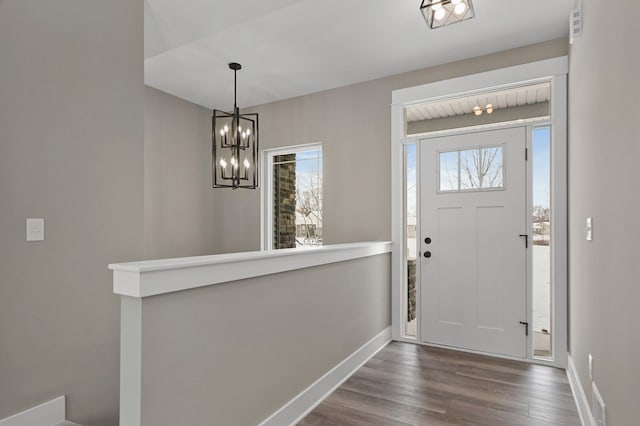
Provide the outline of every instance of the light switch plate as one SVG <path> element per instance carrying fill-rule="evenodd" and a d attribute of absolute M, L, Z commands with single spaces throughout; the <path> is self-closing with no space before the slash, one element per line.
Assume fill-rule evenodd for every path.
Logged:
<path fill-rule="evenodd" d="M 585 227 L 586 235 L 586 240 L 588 241 L 592 241 L 593 239 L 593 224 L 591 216 L 586 219 L 586 229 Z"/>
<path fill-rule="evenodd" d="M 576 40 L 578 38 L 582 35 L 583 20 L 582 13 L 582 7 L 580 6 L 571 11 L 570 18 L 570 44 L 573 44 Z"/>
<path fill-rule="evenodd" d="M 37 241 L 44 241 L 44 218 L 27 218 L 26 220 L 27 232 L 26 241 L 30 242 Z"/>
<path fill-rule="evenodd" d="M 592 354 L 588 354 L 588 371 L 589 377 L 593 382 L 593 358 Z"/>

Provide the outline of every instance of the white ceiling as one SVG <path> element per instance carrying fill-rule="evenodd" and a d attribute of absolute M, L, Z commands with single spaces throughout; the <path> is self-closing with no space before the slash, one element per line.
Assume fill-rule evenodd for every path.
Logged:
<path fill-rule="evenodd" d="M 419 11 L 420 0 L 145 0 L 145 84 L 198 104 L 211 108 L 231 109 L 233 102 L 233 74 L 226 65 L 234 60 L 244 66 L 238 73 L 238 106 L 245 107 L 329 89 L 556 38 L 568 36 L 568 17 L 575 0 L 473 0 L 477 18 L 436 30 L 428 29 Z"/>

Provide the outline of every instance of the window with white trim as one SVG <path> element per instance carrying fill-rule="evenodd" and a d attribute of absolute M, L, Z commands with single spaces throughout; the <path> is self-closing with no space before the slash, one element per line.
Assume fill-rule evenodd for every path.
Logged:
<path fill-rule="evenodd" d="M 263 250 L 316 246 L 322 245 L 322 144 L 310 144 L 263 151 L 264 167 L 265 172 L 262 209 L 263 231 Z"/>

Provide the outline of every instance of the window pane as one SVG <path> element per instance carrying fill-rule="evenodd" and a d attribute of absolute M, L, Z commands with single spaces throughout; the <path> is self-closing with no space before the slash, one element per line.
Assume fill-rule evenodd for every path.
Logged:
<path fill-rule="evenodd" d="M 503 147 L 487 147 L 481 149 L 481 166 L 480 175 L 482 188 L 499 188 L 503 187 Z"/>
<path fill-rule="evenodd" d="M 443 152 L 439 153 L 439 191 L 457 191 L 459 182 L 458 171 L 458 151 L 454 151 L 452 152 Z"/>
<path fill-rule="evenodd" d="M 550 167 L 551 162 L 550 147 L 550 126 L 533 129 L 532 148 L 533 153 L 532 157 L 533 179 L 532 183 L 533 199 L 532 233 L 533 251 L 533 320 L 534 342 L 534 356 L 547 357 L 552 357 L 551 338 L 552 334 L 551 325 L 552 288 L 551 281 L 551 234 L 551 205 L 550 186 L 551 182 Z"/>
<path fill-rule="evenodd" d="M 404 323 L 404 335 L 410 337 L 416 337 L 416 265 L 417 240 L 416 239 L 416 219 L 417 213 L 416 204 L 417 200 L 416 193 L 417 188 L 416 165 L 416 144 L 407 144 L 404 148 L 404 169 L 405 183 L 404 181 L 405 203 L 404 210 L 405 216 L 404 220 L 405 226 L 405 284 L 403 288 L 404 299 L 403 304 L 406 313 Z"/>
<path fill-rule="evenodd" d="M 503 147 L 488 147 L 439 153 L 439 191 L 476 191 L 484 189 L 503 188 Z"/>
<path fill-rule="evenodd" d="M 480 188 L 481 171 L 480 150 L 476 149 L 464 150 L 460 151 L 460 189 L 465 190 L 476 189 Z"/>
<path fill-rule="evenodd" d="M 297 153 L 296 158 L 296 246 L 316 246 L 322 244 L 322 163 L 320 150 L 316 150 Z"/>
<path fill-rule="evenodd" d="M 296 247 L 296 226 L 295 222 L 296 216 L 296 169 L 295 154 L 287 154 L 273 157 L 274 161 L 273 168 L 273 244 L 272 248 L 277 249 Z"/>
<path fill-rule="evenodd" d="M 550 107 L 551 85 L 548 81 L 520 86 L 497 90 L 483 94 L 474 94 L 411 105 L 404 108 L 406 136 L 430 133 L 453 129 L 467 129 L 475 127 L 484 128 L 497 126 L 501 123 L 512 123 L 526 121 L 532 122 L 541 119 L 547 119 L 550 115 Z"/>
<path fill-rule="evenodd" d="M 322 152 L 321 154 L 321 150 L 308 150 L 310 151 L 305 151 L 297 152 L 296 157 L 297 161 L 306 160 L 317 159 L 321 158 Z"/>
<path fill-rule="evenodd" d="M 322 244 L 322 149 L 311 150 L 305 149 L 298 151 L 292 149 L 290 153 L 272 156 L 273 178 L 272 187 L 273 198 L 272 249 L 291 248 L 305 246 L 316 246 Z"/>

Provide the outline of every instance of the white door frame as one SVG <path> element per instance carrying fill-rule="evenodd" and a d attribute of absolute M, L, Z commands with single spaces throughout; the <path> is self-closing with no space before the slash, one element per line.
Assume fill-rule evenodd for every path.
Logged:
<path fill-rule="evenodd" d="M 403 317 L 404 241 L 403 144 L 410 143 L 417 142 L 430 136 L 424 135 L 405 136 L 404 108 L 413 104 L 439 100 L 529 83 L 547 81 L 551 83 L 550 120 L 536 122 L 527 128 L 551 125 L 552 223 L 551 231 L 553 299 L 552 316 L 553 360 L 547 361 L 533 357 L 532 332 L 527 343 L 527 360 L 563 368 L 567 366 L 567 155 L 567 84 L 568 60 L 566 56 L 554 58 L 477 74 L 392 91 L 391 120 L 391 159 L 392 243 L 392 336 L 393 340 L 420 343 L 418 322 L 418 339 L 406 338 L 403 332 Z M 529 269 L 527 294 L 532 295 L 531 274 Z M 528 322 L 532 324 L 532 304 L 528 302 Z M 531 162 L 527 163 L 527 174 L 531 176 Z M 531 145 L 529 130 L 527 136 L 527 148 Z M 417 298 L 417 313 L 420 308 L 420 294 Z M 523 126 L 523 122 L 504 126 Z M 528 203 L 531 199 L 530 188 L 528 184 Z M 419 294 L 419 282 L 415 283 Z M 448 132 L 437 132 L 440 136 Z M 461 133 L 454 130 L 447 133 Z M 416 273 L 419 278 L 419 268 Z"/>

